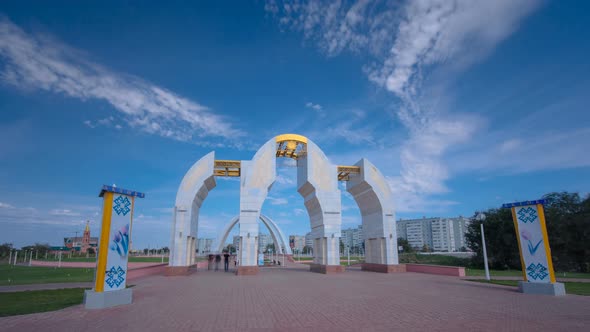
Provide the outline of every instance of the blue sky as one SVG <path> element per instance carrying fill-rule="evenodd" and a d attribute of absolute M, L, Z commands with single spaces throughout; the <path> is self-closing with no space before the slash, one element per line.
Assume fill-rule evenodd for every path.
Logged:
<path fill-rule="evenodd" d="M 349 165 L 365 156 L 384 172 L 394 193 L 397 218 L 468 215 L 515 200 L 535 199 L 548 192 L 567 190 L 587 195 L 590 182 L 590 94 L 590 28 L 584 17 L 590 5 L 583 1 L 502 0 L 498 1 L 432 0 L 416 2 L 358 1 L 354 2 L 278 1 L 192 3 L 169 1 L 166 6 L 102 1 L 92 3 L 7 1 L 0 6 L 0 242 L 11 242 L 20 247 L 37 241 L 58 245 L 63 237 L 82 231 L 85 220 L 90 220 L 92 232 L 97 235 L 101 201 L 96 194 L 103 183 L 145 192 L 146 198 L 137 203 L 133 244 L 139 248 L 168 246 L 172 207 L 179 182 L 193 163 L 213 149 L 218 159 L 249 160 L 260 145 L 279 133 L 299 133 L 315 141 L 335 164 Z M 295 185 L 295 169 L 279 160 L 279 177 L 262 209 L 288 234 L 305 234 L 309 229 L 308 217 Z M 221 178 L 201 209 L 199 236 L 214 237 L 239 210 L 239 181 Z M 360 225 L 360 216 L 353 200 L 343 191 L 343 228 Z"/>

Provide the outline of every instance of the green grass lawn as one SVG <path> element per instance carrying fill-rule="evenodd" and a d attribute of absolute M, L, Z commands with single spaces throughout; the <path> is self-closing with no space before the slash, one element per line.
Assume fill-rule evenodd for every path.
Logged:
<path fill-rule="evenodd" d="M 590 283 L 582 282 L 564 282 L 567 294 L 573 294 L 586 296 L 590 296 Z M 513 286 L 518 287 L 518 281 L 514 280 L 492 280 L 488 281 L 486 280 L 466 279 L 466 280 L 475 282 L 488 283 L 509 286 Z"/>
<path fill-rule="evenodd" d="M 28 284 L 51 283 L 78 282 L 90 282 L 94 280 L 94 269 L 82 268 L 65 268 L 43 267 L 14 266 L 10 265 L 0 265 L 0 285 L 17 285 Z"/>
<path fill-rule="evenodd" d="M 522 272 L 519 270 L 490 270 L 490 276 L 494 277 L 495 276 L 509 276 L 522 277 Z M 485 270 L 481 269 L 475 269 L 467 268 L 465 269 L 467 277 L 468 276 L 485 276 Z"/>
<path fill-rule="evenodd" d="M 470 258 L 465 258 L 443 255 L 423 255 L 415 253 L 409 253 L 405 254 L 400 254 L 399 259 L 400 263 L 428 264 L 436 265 L 455 266 L 461 266 L 465 267 L 469 265 L 470 261 Z"/>
<path fill-rule="evenodd" d="M 0 293 L 0 317 L 50 311 L 57 310 L 82 303 L 83 300 L 84 288 L 74 288 L 72 289 L 62 289 L 50 290 L 28 291 L 18 292 Z"/>

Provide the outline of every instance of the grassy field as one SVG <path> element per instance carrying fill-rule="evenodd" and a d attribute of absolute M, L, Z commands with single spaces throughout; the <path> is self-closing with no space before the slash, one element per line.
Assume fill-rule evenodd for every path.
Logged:
<path fill-rule="evenodd" d="M 399 259 L 400 263 L 428 264 L 438 265 L 453 266 L 461 266 L 466 267 L 470 264 L 470 259 L 444 255 L 423 255 L 415 253 L 409 253 L 405 254 L 400 254 Z"/>
<path fill-rule="evenodd" d="M 28 284 L 51 283 L 78 282 L 91 282 L 94 278 L 94 269 L 80 268 L 65 268 L 43 267 L 14 266 L 10 265 L 0 265 L 0 285 L 17 285 Z"/>
<path fill-rule="evenodd" d="M 83 300 L 84 288 L 74 288 L 72 289 L 61 289 L 51 290 L 29 291 L 4 293 L 0 293 L 0 317 L 50 311 L 57 310 L 82 303 Z"/>
<path fill-rule="evenodd" d="M 582 282 L 564 282 L 567 294 L 573 294 L 586 296 L 590 296 L 590 283 Z M 466 279 L 469 281 L 485 283 L 489 283 L 508 286 L 517 286 L 519 281 L 513 280 L 492 280 L 490 281 L 484 280 Z"/>
<path fill-rule="evenodd" d="M 491 277 L 500 276 L 507 276 L 522 277 L 522 272 L 519 270 L 490 270 L 490 275 Z M 481 269 L 473 269 L 467 268 L 465 269 L 467 277 L 468 276 L 485 276 L 485 270 Z"/>

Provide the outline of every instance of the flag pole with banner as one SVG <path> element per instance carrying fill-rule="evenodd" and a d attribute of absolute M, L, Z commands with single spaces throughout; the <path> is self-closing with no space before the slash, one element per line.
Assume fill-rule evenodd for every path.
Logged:
<path fill-rule="evenodd" d="M 519 250 L 523 275 L 523 281 L 519 281 L 518 287 L 520 292 L 534 294 L 561 295 L 565 295 L 565 286 L 561 283 L 557 283 L 555 278 L 544 212 L 545 200 L 536 200 L 503 204 L 503 208 L 511 208 Z"/>
<path fill-rule="evenodd" d="M 135 198 L 144 198 L 145 194 L 135 191 L 123 189 L 113 186 L 104 185 L 98 197 L 103 197 L 103 206 L 102 221 L 95 274 L 95 281 L 93 290 L 86 290 L 84 296 L 84 304 L 87 309 L 97 309 L 132 303 L 132 289 L 126 288 L 128 257 L 131 240 L 131 229 Z"/>

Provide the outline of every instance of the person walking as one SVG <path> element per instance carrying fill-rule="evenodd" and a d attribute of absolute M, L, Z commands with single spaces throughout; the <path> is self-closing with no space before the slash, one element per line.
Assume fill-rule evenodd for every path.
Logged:
<path fill-rule="evenodd" d="M 228 252 L 225 252 L 224 255 L 224 269 L 226 273 L 229 269 L 229 258 L 230 256 Z"/>
<path fill-rule="evenodd" d="M 215 271 L 218 271 L 219 270 L 219 266 L 221 259 L 221 255 L 217 254 L 215 257 Z"/>

